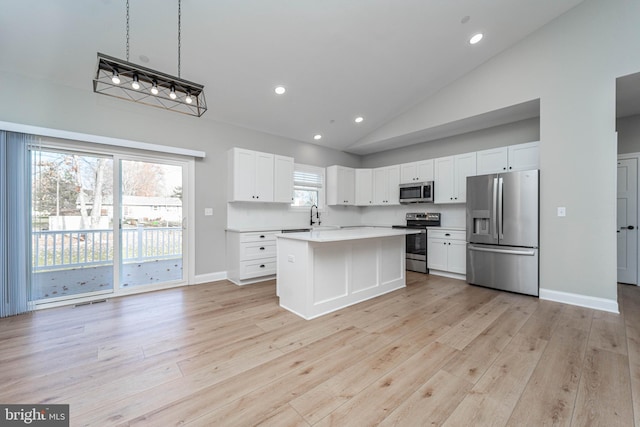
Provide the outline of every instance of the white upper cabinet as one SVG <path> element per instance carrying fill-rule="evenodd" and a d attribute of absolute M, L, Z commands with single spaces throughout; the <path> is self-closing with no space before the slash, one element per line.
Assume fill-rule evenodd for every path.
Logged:
<path fill-rule="evenodd" d="M 435 171 L 434 182 L 434 203 L 466 203 L 466 177 L 476 175 L 476 152 L 458 155 L 435 159 L 434 167 Z"/>
<path fill-rule="evenodd" d="M 373 173 L 372 169 L 355 169 L 355 204 L 359 206 L 369 206 L 373 205 Z"/>
<path fill-rule="evenodd" d="M 228 151 L 229 185 L 229 201 L 273 202 L 274 192 L 274 155 L 272 154 L 259 152 L 237 148 L 234 148 Z"/>
<path fill-rule="evenodd" d="M 410 183 L 433 181 L 434 179 L 434 160 L 432 159 L 422 161 L 400 164 L 400 184 Z"/>
<path fill-rule="evenodd" d="M 477 173 L 480 175 L 505 172 L 508 166 L 508 151 L 507 147 L 500 147 L 492 149 L 477 151 Z"/>
<path fill-rule="evenodd" d="M 355 205 L 355 169 L 341 166 L 331 166 L 327 168 L 327 187 L 326 191 L 327 203 L 329 205 Z"/>
<path fill-rule="evenodd" d="M 292 203 L 293 198 L 294 174 L 294 159 L 290 157 L 275 155 L 274 158 L 274 202 L 285 203 Z"/>
<path fill-rule="evenodd" d="M 513 145 L 508 147 L 508 152 L 509 164 L 508 169 L 511 171 L 526 170 L 539 169 L 539 141 L 529 143 Z"/>
<path fill-rule="evenodd" d="M 373 200 L 375 205 L 399 205 L 400 165 L 391 166 L 373 169 L 373 189 L 374 195 Z"/>
<path fill-rule="evenodd" d="M 477 174 L 481 175 L 493 173 L 500 173 L 504 172 L 535 169 L 539 169 L 539 144 L 537 141 L 529 143 L 520 144 L 481 151 L 477 152 Z"/>
<path fill-rule="evenodd" d="M 273 202 L 291 203 L 293 180 L 293 158 L 238 148 L 234 148 L 228 151 L 228 201 Z M 277 190 L 277 201 L 275 195 Z"/>

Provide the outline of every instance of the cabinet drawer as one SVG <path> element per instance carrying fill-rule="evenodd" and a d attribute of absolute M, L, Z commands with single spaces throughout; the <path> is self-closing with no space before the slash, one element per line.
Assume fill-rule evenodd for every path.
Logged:
<path fill-rule="evenodd" d="M 442 239 L 455 240 L 459 240 L 466 241 L 466 232 L 459 230 L 448 230 L 446 229 L 438 230 L 428 229 L 428 238 Z"/>
<path fill-rule="evenodd" d="M 278 231 L 271 231 L 267 232 L 262 232 L 240 233 L 240 242 L 275 242 L 276 240 L 275 235 L 279 233 Z"/>
<path fill-rule="evenodd" d="M 269 275 L 272 275 L 276 273 L 276 258 L 267 258 L 262 260 L 244 261 L 240 262 L 240 279 L 245 279 Z"/>
<path fill-rule="evenodd" d="M 258 259 L 276 257 L 276 243 L 273 241 L 266 241 L 264 242 L 244 242 L 240 243 L 240 260 L 242 261 Z"/>

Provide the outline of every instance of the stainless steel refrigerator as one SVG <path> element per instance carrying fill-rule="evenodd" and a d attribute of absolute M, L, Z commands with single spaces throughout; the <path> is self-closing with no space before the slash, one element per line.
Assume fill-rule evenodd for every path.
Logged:
<path fill-rule="evenodd" d="M 523 171 L 467 177 L 467 263 L 466 278 L 468 283 L 497 289 L 538 296 L 539 289 L 539 170 Z"/>

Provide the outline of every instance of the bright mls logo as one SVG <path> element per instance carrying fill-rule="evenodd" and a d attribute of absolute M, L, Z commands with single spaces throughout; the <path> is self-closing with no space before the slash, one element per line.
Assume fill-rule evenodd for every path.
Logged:
<path fill-rule="evenodd" d="M 0 426 L 24 426 L 26 425 L 40 427 L 69 427 L 69 405 L 4 405 L 0 404 Z"/>

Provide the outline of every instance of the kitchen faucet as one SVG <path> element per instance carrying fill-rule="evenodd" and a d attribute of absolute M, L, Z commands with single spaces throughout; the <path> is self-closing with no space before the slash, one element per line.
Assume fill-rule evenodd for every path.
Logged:
<path fill-rule="evenodd" d="M 322 224 L 321 223 L 320 216 L 318 208 L 318 206 L 314 204 L 314 205 L 311 206 L 310 213 L 310 226 L 312 226 L 317 223 L 313 221 L 313 209 L 315 206 L 316 210 L 316 218 L 318 219 L 317 224 L 318 225 Z"/>

